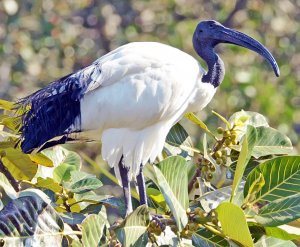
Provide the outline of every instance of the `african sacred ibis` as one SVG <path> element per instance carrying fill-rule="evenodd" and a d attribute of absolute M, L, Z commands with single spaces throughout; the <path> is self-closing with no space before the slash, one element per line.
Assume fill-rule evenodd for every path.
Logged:
<path fill-rule="evenodd" d="M 175 48 L 163 44 L 151 42 L 143 42 L 129 43 L 114 50 L 100 58 L 89 66 L 55 81 L 44 88 L 18 101 L 18 106 L 27 110 L 22 116 L 22 121 L 20 145 L 25 154 L 35 150 L 39 151 L 55 145 L 77 140 L 81 141 L 102 140 L 102 156 L 114 170 L 122 185 L 128 214 L 132 211 L 132 206 L 130 194 L 130 180 L 137 180 L 141 204 L 147 204 L 142 168 L 148 161 L 153 162 L 157 155 L 162 151 L 166 136 L 171 128 L 185 113 L 201 110 L 209 103 L 223 79 L 225 71 L 223 62 L 215 52 L 214 47 L 220 43 L 228 43 L 238 45 L 254 51 L 263 56 L 272 66 L 277 77 L 280 73 L 277 63 L 271 54 L 262 44 L 250 37 L 240 32 L 225 27 L 216 21 L 208 20 L 199 23 L 193 35 L 193 44 L 196 52 L 207 64 L 207 73 L 193 57 Z"/>

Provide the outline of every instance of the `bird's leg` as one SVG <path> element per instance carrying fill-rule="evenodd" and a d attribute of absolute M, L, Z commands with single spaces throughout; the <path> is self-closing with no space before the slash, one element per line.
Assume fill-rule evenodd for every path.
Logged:
<path fill-rule="evenodd" d="M 138 189 L 139 191 L 140 201 L 140 205 L 146 205 L 148 206 L 146 193 L 146 189 L 144 177 L 142 169 L 144 169 L 143 168 L 142 164 L 140 167 L 140 171 L 137 177 L 136 176 Z M 152 215 L 152 219 L 151 220 L 155 222 L 161 229 L 163 231 L 165 230 L 166 226 L 163 222 L 161 222 L 160 218 L 162 218 L 162 216 L 154 215 Z"/>
<path fill-rule="evenodd" d="M 126 209 L 126 216 L 128 216 L 133 210 L 132 206 L 132 202 L 130 188 L 129 170 L 129 168 L 125 167 L 123 163 L 123 159 L 122 157 L 119 163 L 119 169 L 122 182 L 124 196 Z"/>
<path fill-rule="evenodd" d="M 148 205 L 147 203 L 147 199 L 145 185 L 144 174 L 143 176 L 142 168 L 143 168 L 141 164 L 140 169 L 140 171 L 137 177 L 136 176 L 139 193 L 140 199 L 140 205 Z"/>

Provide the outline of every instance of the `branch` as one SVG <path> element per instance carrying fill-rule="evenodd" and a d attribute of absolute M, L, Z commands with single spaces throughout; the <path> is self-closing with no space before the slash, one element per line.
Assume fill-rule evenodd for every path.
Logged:
<path fill-rule="evenodd" d="M 3 173 L 10 183 L 17 193 L 18 192 L 19 192 L 21 188 L 20 189 L 20 184 L 12 175 L 7 168 L 8 167 L 5 167 L 0 158 L 0 172 Z"/>
<path fill-rule="evenodd" d="M 198 176 L 199 177 L 201 176 L 201 172 L 199 168 L 197 168 L 195 173 L 190 181 L 188 185 L 188 192 L 189 194 L 192 190 L 195 182 L 196 182 Z"/>
<path fill-rule="evenodd" d="M 236 13 L 241 10 L 245 8 L 247 4 L 247 0 L 238 0 L 236 3 L 235 7 L 232 11 L 228 16 L 226 20 L 223 23 L 223 25 L 229 27 L 233 27 L 233 20 Z"/>

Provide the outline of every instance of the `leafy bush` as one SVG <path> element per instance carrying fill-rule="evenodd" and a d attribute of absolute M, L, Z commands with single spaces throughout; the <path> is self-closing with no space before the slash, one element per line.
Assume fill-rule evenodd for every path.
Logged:
<path fill-rule="evenodd" d="M 214 130 L 210 129 L 191 112 L 185 116 L 205 132 L 202 140 L 193 142 L 200 143 L 201 148 L 194 146 L 192 139 L 180 124 L 176 124 L 169 133 L 162 155 L 155 165 L 146 164 L 144 171 L 147 180 L 147 191 L 149 207 L 139 206 L 125 219 L 112 222 L 108 213 L 112 209 L 117 210 L 121 218 L 125 212 L 123 199 L 102 192 L 103 183 L 117 183 L 116 178 L 106 170 L 101 168 L 103 179 L 99 179 L 96 175 L 82 171 L 82 160 L 77 153 L 58 146 L 38 154 L 24 154 L 15 146 L 18 139 L 16 133 L 17 119 L 9 115 L 11 106 L 9 102 L 1 101 L 0 106 L 7 111 L 0 118 L 5 130 L 1 130 L 2 139 L 0 145 L 1 163 L 0 186 L 2 190 L 0 220 L 1 246 L 90 246 L 257 246 L 295 246 L 296 241 L 300 239 L 299 223 L 300 213 L 300 156 L 295 156 L 289 138 L 269 126 L 264 116 L 257 113 L 241 111 L 234 114 L 228 120 L 214 112 L 215 116 L 224 122 L 224 126 Z M 94 161 L 82 154 L 85 162 L 95 165 Z M 134 190 L 132 196 L 138 200 L 138 194 Z"/>

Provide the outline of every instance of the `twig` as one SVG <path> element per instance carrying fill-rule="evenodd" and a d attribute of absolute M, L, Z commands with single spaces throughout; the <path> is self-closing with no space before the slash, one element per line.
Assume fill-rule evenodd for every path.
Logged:
<path fill-rule="evenodd" d="M 223 23 L 224 26 L 231 27 L 233 26 L 233 20 L 236 13 L 241 10 L 245 8 L 247 4 L 247 0 L 241 0 L 237 1 L 235 6 L 231 13 L 229 14 L 227 18 Z"/>
<path fill-rule="evenodd" d="M 226 139 L 226 138 L 223 137 L 223 138 L 217 141 L 213 148 L 213 152 L 215 152 L 219 150 L 223 145 Z"/>
<path fill-rule="evenodd" d="M 8 180 L 16 192 L 19 192 L 21 188 L 20 189 L 20 184 L 12 175 L 7 168 L 7 166 L 6 168 L 0 158 L 0 172 L 2 172 Z"/>
<path fill-rule="evenodd" d="M 201 172 L 199 168 L 197 168 L 195 173 L 190 181 L 188 185 L 188 192 L 189 194 L 192 190 L 195 182 L 196 182 L 198 176 L 199 178 L 201 174 Z"/>

